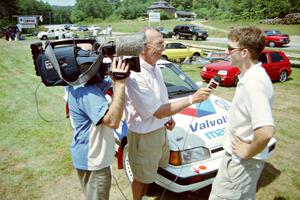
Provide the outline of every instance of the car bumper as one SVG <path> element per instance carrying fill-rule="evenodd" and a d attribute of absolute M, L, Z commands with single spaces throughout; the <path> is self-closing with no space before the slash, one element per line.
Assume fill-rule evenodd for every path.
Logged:
<path fill-rule="evenodd" d="M 287 44 L 289 44 L 290 41 L 289 40 L 286 40 L 282 41 L 275 41 L 275 46 L 281 46 Z"/>
<path fill-rule="evenodd" d="M 170 166 L 164 169 L 160 167 L 157 172 L 157 177 L 155 183 L 173 192 L 178 193 L 189 191 L 194 191 L 205 187 L 212 184 L 214 178 L 217 174 L 218 169 L 224 153 L 226 151 L 220 151 L 215 157 L 215 158 L 208 161 L 198 162 L 197 164 L 184 166 L 175 168 Z M 276 146 L 277 142 L 275 138 L 272 138 L 268 145 L 269 154 L 272 154 Z M 208 167 L 204 170 L 201 170 L 199 166 L 204 166 Z"/>
<path fill-rule="evenodd" d="M 173 167 L 167 167 L 166 169 L 160 168 L 158 170 L 158 175 L 155 182 L 159 185 L 167 189 L 176 193 L 179 193 L 187 191 L 194 191 L 205 187 L 209 185 L 213 182 L 214 177 L 216 176 L 217 172 L 222 156 L 217 157 L 219 158 L 213 160 L 207 161 L 193 165 L 189 165 L 175 168 Z M 199 170 L 199 166 L 205 166 L 208 168 L 204 170 Z"/>

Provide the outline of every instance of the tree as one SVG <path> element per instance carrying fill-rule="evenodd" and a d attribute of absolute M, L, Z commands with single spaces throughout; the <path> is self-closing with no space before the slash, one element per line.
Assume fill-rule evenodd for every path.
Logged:
<path fill-rule="evenodd" d="M 72 11 L 71 16 L 71 20 L 76 22 L 82 20 L 87 17 L 104 19 L 108 17 L 112 12 L 112 8 L 110 4 L 108 4 L 107 0 L 77 0 L 77 1 Z"/>
<path fill-rule="evenodd" d="M 3 27 L 9 25 L 11 20 L 12 15 L 18 14 L 17 13 L 17 7 L 16 0 L 13 0 L 9 1 L 1 1 L 0 4 L 0 27 Z"/>

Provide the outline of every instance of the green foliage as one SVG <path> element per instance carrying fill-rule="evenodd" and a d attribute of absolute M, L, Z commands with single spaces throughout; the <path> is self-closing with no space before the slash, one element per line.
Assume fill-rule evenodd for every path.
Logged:
<path fill-rule="evenodd" d="M 45 21 L 39 24 L 53 24 L 87 21 L 91 21 L 94 19 L 98 19 L 112 21 L 123 19 L 129 20 L 147 17 L 147 9 L 155 0 L 123 0 L 123 1 L 111 4 L 106 0 L 77 0 L 75 6 L 64 7 L 52 6 L 40 0 L 14 0 L 4 1 L 4 0 L 0 2 L 0 26 L 12 25 L 16 22 L 12 17 L 12 15 L 42 15 L 44 20 Z M 293 12 L 300 12 L 300 1 L 294 0 L 272 0 L 267 1 L 261 0 L 213 0 L 209 1 L 205 0 L 166 0 L 179 11 L 191 11 L 196 13 L 198 18 L 206 18 L 231 21 L 250 20 L 254 20 L 279 17 L 283 17 L 287 14 Z M 161 14 L 161 19 L 171 19 L 173 16 L 163 12 Z"/>
<path fill-rule="evenodd" d="M 17 14 L 28 15 L 42 15 L 44 20 L 44 23 L 49 24 L 49 23 L 53 23 L 52 16 L 53 18 L 53 8 L 47 3 L 42 2 L 44 1 L 28 0 L 17 0 L 16 2 L 17 10 Z"/>
<path fill-rule="evenodd" d="M 68 6 L 59 6 L 57 7 L 53 7 L 53 18 L 52 18 L 55 24 L 56 23 L 64 24 L 66 23 L 70 23 L 71 21 L 70 17 L 72 16 L 70 14 L 72 10 L 72 7 Z"/>
<path fill-rule="evenodd" d="M 173 19 L 175 16 L 172 14 L 162 11 L 160 13 L 160 19 L 163 20 Z"/>
<path fill-rule="evenodd" d="M 72 22 L 78 22 L 83 20 L 87 17 L 83 11 L 79 10 L 77 10 L 76 8 L 72 10 L 70 18 Z"/>
<path fill-rule="evenodd" d="M 112 12 L 112 8 L 110 4 L 105 0 L 77 0 L 75 5 L 71 13 L 71 18 L 72 22 L 76 22 L 84 20 L 87 17 L 98 18 L 102 19 L 106 19 Z"/>
<path fill-rule="evenodd" d="M 117 13 L 119 14 L 121 19 L 127 19 L 127 20 L 131 19 L 135 19 L 139 17 L 144 16 L 146 12 L 146 8 L 148 8 L 144 5 L 136 4 L 129 6 L 122 6 Z"/>

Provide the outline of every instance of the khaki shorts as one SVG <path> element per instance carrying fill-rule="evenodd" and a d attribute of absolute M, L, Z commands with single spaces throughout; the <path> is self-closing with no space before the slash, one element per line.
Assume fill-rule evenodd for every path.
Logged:
<path fill-rule="evenodd" d="M 133 175 L 134 179 L 138 180 L 140 182 L 148 184 L 154 182 L 156 178 L 158 167 L 166 167 L 169 161 L 169 150 L 167 134 L 166 130 L 164 127 L 157 130 L 144 134 L 135 133 L 130 131 L 128 133 L 128 151 L 129 161 Z"/>
<path fill-rule="evenodd" d="M 83 191 L 87 200 L 107 200 L 109 199 L 109 195 L 111 184 L 111 172 L 110 167 L 106 167 L 106 168 L 99 170 L 94 171 L 78 170 L 77 168 L 77 171 Z"/>
<path fill-rule="evenodd" d="M 225 153 L 220 165 L 217 175 L 213 183 L 211 192 L 209 200 L 225 200 L 223 199 L 230 200 L 254 200 L 255 198 L 257 182 L 259 178 L 265 163 L 264 161 L 255 159 L 243 160 L 239 163 L 234 162 L 230 154 Z"/>

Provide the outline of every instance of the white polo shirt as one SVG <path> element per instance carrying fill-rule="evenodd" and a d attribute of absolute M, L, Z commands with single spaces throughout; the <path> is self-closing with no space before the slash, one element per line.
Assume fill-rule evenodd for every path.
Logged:
<path fill-rule="evenodd" d="M 158 129 L 164 126 L 164 124 L 171 118 L 167 117 L 162 119 L 155 118 L 154 114 L 161 105 L 168 103 L 168 94 L 167 89 L 164 83 L 163 78 L 161 71 L 158 67 L 150 65 L 142 59 L 140 57 L 141 72 L 135 72 L 131 71 L 130 77 L 128 79 L 126 83 L 125 110 L 125 119 L 127 123 L 129 130 L 138 133 L 144 134 Z"/>
<path fill-rule="evenodd" d="M 233 140 L 233 134 L 239 137 L 245 141 L 252 141 L 253 139 L 255 129 L 265 126 L 274 126 L 274 121 L 272 115 L 272 108 L 274 100 L 274 95 L 273 86 L 271 81 L 265 70 L 261 65 L 261 62 L 249 68 L 240 80 L 237 86 L 235 95 L 233 99 L 231 108 L 229 112 L 227 124 L 225 130 L 225 135 L 224 148 L 228 153 L 232 154 L 230 145 Z M 268 151 L 267 146 L 262 152 L 253 157 L 256 159 L 266 160 L 268 156 Z M 237 162 L 241 159 L 236 156 L 237 155 L 232 155 Z"/>

